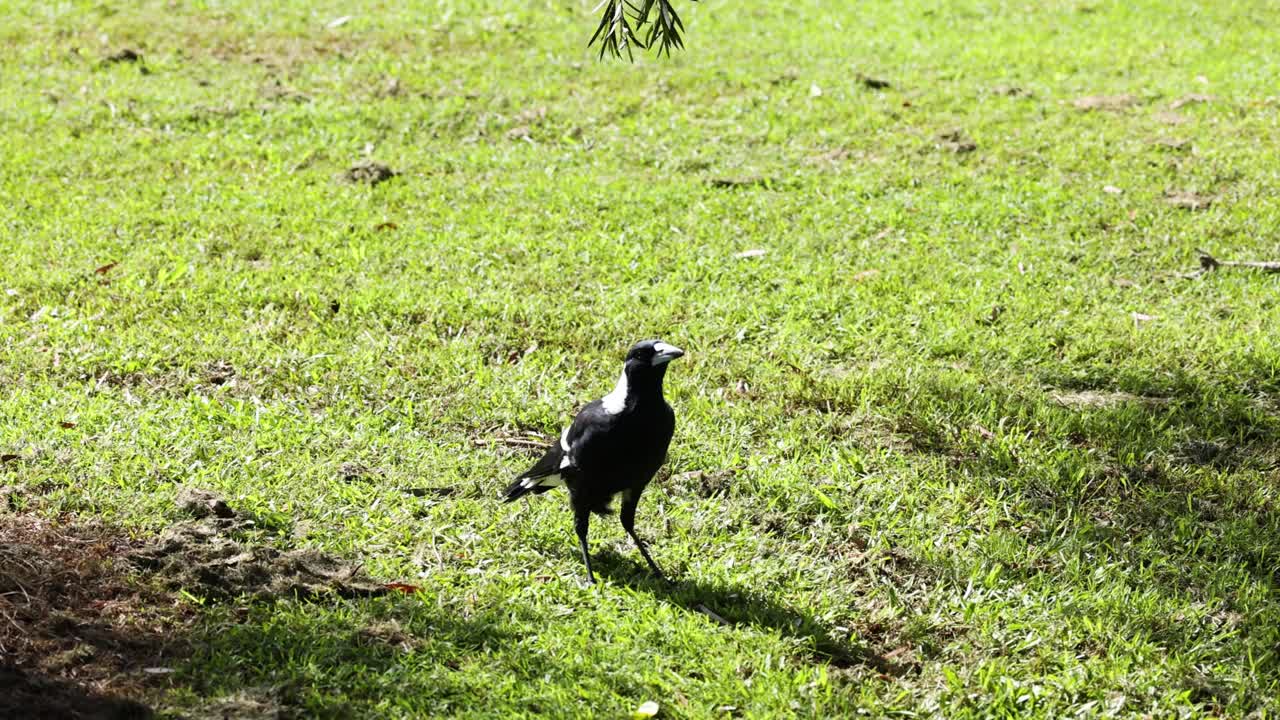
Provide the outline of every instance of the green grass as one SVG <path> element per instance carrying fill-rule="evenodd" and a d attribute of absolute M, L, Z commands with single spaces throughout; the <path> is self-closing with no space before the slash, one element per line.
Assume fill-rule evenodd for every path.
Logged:
<path fill-rule="evenodd" d="M 268 692 L 309 717 L 622 716 L 651 698 L 672 718 L 888 715 L 950 717 L 1275 717 L 1280 711 L 1280 341 L 1280 276 L 1230 270 L 1186 281 L 1196 246 L 1239 260 L 1280 257 L 1280 115 L 1274 33 L 1280 14 L 1270 2 L 1029 2 L 699 3 L 683 9 L 689 50 L 663 62 L 599 63 L 584 44 L 596 22 L 587 3 L 147 2 L 10 3 L 0 14 L 0 432 L 0 482 L 40 489 L 14 497 L 18 511 L 100 517 L 148 534 L 180 518 L 172 499 L 179 484 L 210 488 L 280 530 L 274 541 L 357 557 L 376 576 L 421 585 L 418 595 L 343 603 L 205 604 L 195 653 L 166 702 L 181 710 L 236 692 Z M 532 432 L 554 437 L 574 407 L 607 391 L 630 342 L 658 335 L 690 351 L 669 373 L 668 396 L 679 416 L 669 469 L 641 503 L 639 524 L 677 587 L 652 583 L 615 520 L 593 523 L 602 586 L 586 590 L 563 495 L 501 506 L 496 492 L 532 460 L 527 449 L 485 441 Z M 377 187 L 341 182 L 342 171 L 367 155 L 402 173 Z M 1075 98 L 1132 94 L 1128 108 L 1085 113 Z M 1165 202 L 1177 190 L 1215 198 L 1198 213 Z M 124 47 L 140 50 L 145 64 L 100 62 Z M 353 483 L 338 468 L 348 461 L 381 471 Z M 958 130 L 977 150 L 953 153 L 943 136 Z M 863 87 L 857 72 L 891 81 L 882 92 Z M 451 496 L 411 496 L 416 487 L 457 488 Z M 697 610 L 699 603 L 736 623 L 724 627 Z M 1213 98 L 1170 110 L 1191 93 Z"/>

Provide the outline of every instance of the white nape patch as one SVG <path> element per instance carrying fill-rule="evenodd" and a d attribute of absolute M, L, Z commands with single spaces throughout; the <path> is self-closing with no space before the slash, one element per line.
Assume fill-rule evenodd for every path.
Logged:
<path fill-rule="evenodd" d="M 624 409 L 628 393 L 628 386 L 625 367 L 614 389 L 608 394 L 602 398 L 602 405 L 607 414 L 618 414 Z"/>
<path fill-rule="evenodd" d="M 559 468 L 563 469 L 572 465 L 572 459 L 570 453 L 570 446 L 568 439 L 570 428 L 566 428 L 562 433 L 560 440 L 560 445 L 563 452 L 563 456 Z"/>

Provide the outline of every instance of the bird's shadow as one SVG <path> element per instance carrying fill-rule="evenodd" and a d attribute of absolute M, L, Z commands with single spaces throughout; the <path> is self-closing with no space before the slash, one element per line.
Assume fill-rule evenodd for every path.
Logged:
<path fill-rule="evenodd" d="M 617 584 L 650 594 L 657 599 L 727 627 L 751 627 L 762 630 L 772 630 L 783 636 L 798 639 L 806 643 L 815 661 L 828 663 L 836 667 L 862 666 L 886 675 L 899 676 L 908 672 L 909 668 L 895 663 L 866 646 L 847 639 L 825 627 L 811 615 L 745 589 L 677 577 L 665 581 L 655 576 L 647 565 L 630 557 L 605 548 L 593 554 L 593 565 L 598 575 L 605 577 Z"/>

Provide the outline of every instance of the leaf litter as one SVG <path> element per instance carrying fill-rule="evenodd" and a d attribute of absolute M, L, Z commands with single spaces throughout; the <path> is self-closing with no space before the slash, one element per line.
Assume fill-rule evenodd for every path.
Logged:
<path fill-rule="evenodd" d="M 65 518 L 56 520 L 15 513 L 0 513 L 0 717 L 117 719 L 154 717 L 154 711 L 144 703 L 161 695 L 191 652 L 191 631 L 198 617 L 193 598 L 239 602 L 332 597 L 350 598 L 416 592 L 416 585 L 379 582 L 363 572 L 359 565 L 313 549 L 280 549 L 247 541 L 250 532 L 260 536 L 262 528 L 213 492 L 184 489 L 174 500 L 191 518 L 175 523 L 154 539 L 136 538 L 107 524 Z"/>
<path fill-rule="evenodd" d="M 184 491 L 183 498 L 197 498 L 185 506 L 197 517 L 169 526 L 154 542 L 130 555 L 129 559 L 137 566 L 156 575 L 161 584 L 171 589 L 209 598 L 233 598 L 245 596 L 256 599 L 298 598 L 311 599 L 328 595 L 346 598 L 365 597 L 387 594 L 388 587 L 363 573 L 359 566 L 314 549 L 280 549 L 268 545 L 254 544 L 239 539 L 259 529 L 253 520 L 235 512 L 220 498 L 206 491 Z"/>

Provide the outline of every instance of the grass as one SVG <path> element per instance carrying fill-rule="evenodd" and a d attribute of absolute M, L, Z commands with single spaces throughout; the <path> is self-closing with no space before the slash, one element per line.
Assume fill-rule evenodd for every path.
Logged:
<path fill-rule="evenodd" d="M 177 520 L 178 486 L 211 488 L 273 530 L 262 540 L 356 557 L 375 576 L 420 585 L 420 594 L 368 600 L 202 605 L 194 654 L 159 703 L 179 713 L 228 695 L 253 692 L 309 717 L 624 717 L 646 699 L 661 702 L 663 716 L 1274 717 L 1280 712 L 1280 441 L 1280 277 L 1235 270 L 1184 280 L 1198 246 L 1230 259 L 1276 259 L 1280 209 L 1274 6 L 1266 2 L 890 2 L 741 5 L 714 0 L 682 6 L 689 50 L 668 60 L 601 64 L 584 45 L 595 21 L 587 4 L 176 2 L 12 3 L 0 12 L 0 388 L 0 483 L 18 485 L 13 511 L 98 517 L 146 536 Z M 668 396 L 680 419 L 669 469 L 641 503 L 639 525 L 677 586 L 654 584 L 614 520 L 593 524 L 602 587 L 585 590 L 564 497 L 500 506 L 495 494 L 533 456 L 502 438 L 557 434 L 574 406 L 607 392 L 628 344 L 658 335 L 690 351 L 669 373 Z M 368 157 L 401 173 L 376 186 L 341 181 L 345 169 Z M 1124 95 L 1118 109 L 1079 110 L 1078 97 Z M 1197 211 L 1166 201 L 1179 191 L 1212 201 Z M 139 50 L 143 62 L 103 62 L 124 47 Z M 889 80 L 889 89 L 868 89 L 855 73 Z"/>

